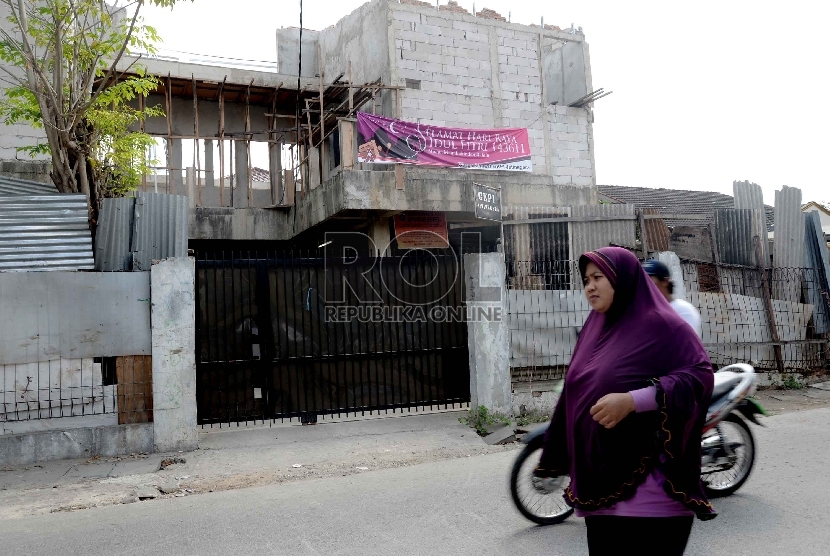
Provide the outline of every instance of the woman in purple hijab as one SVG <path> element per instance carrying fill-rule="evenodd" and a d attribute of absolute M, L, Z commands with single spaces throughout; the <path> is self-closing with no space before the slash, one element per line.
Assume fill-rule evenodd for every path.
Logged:
<path fill-rule="evenodd" d="M 565 492 L 565 501 L 586 519 L 590 555 L 619 554 L 622 548 L 642 556 L 654 554 L 664 556 L 683 555 L 695 515 L 703 521 L 715 517 L 715 511 L 705 497 L 700 480 L 701 463 L 700 440 L 714 381 L 712 366 L 698 337 L 665 300 L 632 253 L 622 248 L 605 248 L 584 254 L 579 261 L 585 292 L 592 309 L 579 338 L 546 438 L 537 476 L 570 475 L 570 485 Z"/>

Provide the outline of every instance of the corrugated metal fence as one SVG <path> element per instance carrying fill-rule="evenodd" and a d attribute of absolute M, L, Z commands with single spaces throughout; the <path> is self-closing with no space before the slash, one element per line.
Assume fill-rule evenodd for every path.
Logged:
<path fill-rule="evenodd" d="M 91 270 L 94 266 L 91 235 L 89 228 L 86 197 L 82 194 L 56 194 L 50 195 L 10 195 L 0 196 L 0 271 L 79 270 Z"/>
<path fill-rule="evenodd" d="M 187 255 L 188 209 L 188 198 L 184 196 L 138 192 L 134 198 L 105 199 L 100 212 L 95 254 L 95 269 L 101 271 L 138 271 L 150 269 L 151 261 Z"/>

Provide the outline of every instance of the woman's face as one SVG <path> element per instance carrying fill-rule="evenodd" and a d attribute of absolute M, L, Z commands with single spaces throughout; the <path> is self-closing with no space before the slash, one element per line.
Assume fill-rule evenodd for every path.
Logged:
<path fill-rule="evenodd" d="M 586 267 L 584 281 L 584 289 L 586 297 L 589 303 L 594 310 L 600 313 L 604 313 L 608 311 L 613 303 L 614 293 L 614 289 L 610 282 L 601 270 L 593 262 L 589 262 Z"/>

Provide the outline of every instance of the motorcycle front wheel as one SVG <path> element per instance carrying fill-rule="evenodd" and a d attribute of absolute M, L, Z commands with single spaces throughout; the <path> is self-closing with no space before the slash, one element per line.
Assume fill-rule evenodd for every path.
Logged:
<path fill-rule="evenodd" d="M 713 498 L 729 496 L 738 490 L 747 480 L 753 467 L 755 458 L 755 445 L 754 438 L 746 422 L 741 417 L 731 413 L 717 426 L 716 433 L 719 437 L 716 444 L 711 448 L 706 448 L 713 456 L 712 461 L 702 467 L 701 477 L 707 497 Z"/>
<path fill-rule="evenodd" d="M 532 475 L 537 466 L 541 455 L 542 441 L 529 444 L 521 451 L 514 463 L 510 478 L 510 490 L 513 501 L 520 513 L 529 520 L 540 525 L 552 525 L 562 522 L 570 516 L 574 510 L 566 504 L 563 497 L 564 489 L 568 483 L 568 479 L 554 483 L 538 479 Z"/>

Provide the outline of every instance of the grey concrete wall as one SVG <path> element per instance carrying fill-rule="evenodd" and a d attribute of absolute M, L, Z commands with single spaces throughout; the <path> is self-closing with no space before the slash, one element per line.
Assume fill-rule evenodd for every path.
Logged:
<path fill-rule="evenodd" d="M 276 29 L 276 44 L 278 69 L 281 74 L 297 76 L 299 67 L 299 49 L 300 31 L 298 27 Z M 320 32 L 303 28 L 302 41 L 302 77 L 314 78 L 318 73 L 318 48 Z"/>
<path fill-rule="evenodd" d="M 468 337 L 470 372 L 471 407 L 486 406 L 490 411 L 512 416 L 513 410 L 509 356 L 509 335 L 506 315 L 505 280 L 505 266 L 503 255 L 498 253 L 464 255 L 464 267 L 466 286 L 467 306 L 474 309 L 478 307 L 492 307 L 501 309 L 501 318 L 490 322 L 468 322 Z"/>
<path fill-rule="evenodd" d="M 152 290 L 152 338 L 153 412 L 154 451 L 192 450 L 197 448 L 196 413 L 195 324 L 195 261 L 191 258 L 167 259 L 152 266 L 151 272 Z"/>
<path fill-rule="evenodd" d="M 0 176 L 33 181 L 53 185 L 53 181 L 49 175 L 51 168 L 51 163 L 46 160 L 31 160 L 27 155 L 25 160 L 1 160 L 4 158 L 15 158 L 9 153 L 0 153 Z M 0 122 L 0 134 L 5 134 L 10 126 L 4 126 Z"/>
<path fill-rule="evenodd" d="M 27 272 L 23 273 L 0 273 L 0 364 L 18 364 L 59 359 L 151 354 L 150 324 L 150 274 L 143 273 Z"/>
<path fill-rule="evenodd" d="M 191 212 L 190 239 L 289 239 L 345 210 L 401 211 L 410 210 L 474 213 L 472 183 L 496 184 L 502 187 L 504 205 L 563 206 L 597 204 L 597 192 L 595 188 L 575 185 L 556 185 L 552 176 L 510 172 L 474 172 L 451 169 L 447 170 L 404 168 L 404 190 L 396 189 L 394 171 L 340 171 L 325 183 L 311 191 L 290 211 L 263 209 L 236 210 L 217 208 L 197 208 Z"/>
<path fill-rule="evenodd" d="M 390 56 L 388 30 L 390 24 L 387 0 L 374 0 L 364 4 L 333 26 L 319 33 L 319 41 L 322 51 L 324 76 L 328 83 L 342 73 L 348 79 L 349 62 L 352 63 L 352 82 L 363 84 L 382 78 L 385 84 L 390 84 Z M 316 50 L 314 56 L 316 62 L 317 54 Z"/>
<path fill-rule="evenodd" d="M 40 462 L 64 459 L 89 458 L 97 456 L 106 457 L 134 453 L 147 453 L 153 451 L 153 425 L 149 423 L 48 431 L 28 434 L 0 436 L 0 467 L 28 465 Z"/>
<path fill-rule="evenodd" d="M 418 6 L 389 3 L 393 50 L 390 56 L 392 84 L 403 85 L 407 79 L 420 81 L 420 89 L 408 88 L 403 92 L 402 117 L 406 120 L 463 128 L 528 127 L 534 173 L 552 175 L 556 184 L 596 185 L 590 110 L 583 108 L 570 108 L 565 105 L 584 95 L 590 86 L 590 67 L 583 35 L 531 27 Z"/>

